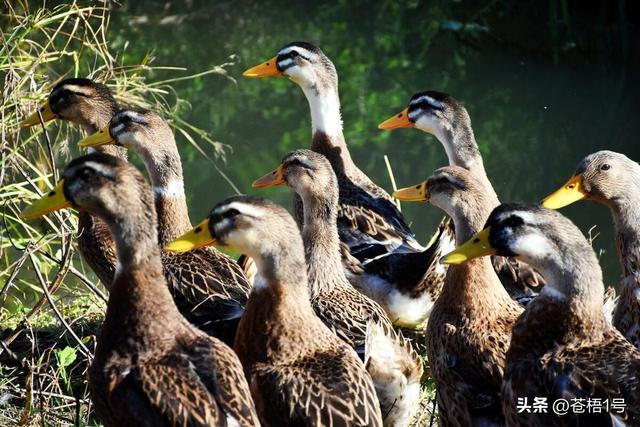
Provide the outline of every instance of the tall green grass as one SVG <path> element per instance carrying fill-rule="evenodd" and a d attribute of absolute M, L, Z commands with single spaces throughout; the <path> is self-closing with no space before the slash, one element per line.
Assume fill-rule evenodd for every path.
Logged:
<path fill-rule="evenodd" d="M 38 197 L 54 185 L 60 170 L 72 157 L 81 154 L 75 144 L 81 136 L 78 130 L 65 123 L 47 124 L 46 128 L 20 129 L 20 121 L 44 101 L 53 85 L 67 77 L 89 77 L 109 85 L 119 103 L 154 110 L 167 118 L 177 134 L 182 135 L 213 163 L 224 153 L 224 145 L 215 141 L 209 133 L 184 119 L 182 114 L 190 105 L 171 87 L 174 82 L 212 75 L 226 76 L 226 69 L 233 60 L 207 70 L 188 70 L 178 67 L 156 64 L 151 54 L 136 63 L 122 62 L 127 43 L 120 52 L 113 51 L 109 44 L 110 3 L 73 2 L 53 7 L 35 7 L 34 2 L 3 0 L 0 4 L 0 73 L 2 89 L 0 111 L 0 205 L 2 210 L 0 244 L 0 425 L 93 425 L 85 373 L 95 346 L 95 335 L 106 304 L 106 293 L 90 270 L 86 268 L 77 252 L 74 237 L 78 220 L 71 212 L 60 212 L 38 221 L 26 223 L 17 216 L 29 201 Z"/>

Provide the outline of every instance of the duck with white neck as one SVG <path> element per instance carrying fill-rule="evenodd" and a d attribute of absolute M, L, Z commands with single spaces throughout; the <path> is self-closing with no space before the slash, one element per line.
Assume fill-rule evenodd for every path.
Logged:
<path fill-rule="evenodd" d="M 343 134 L 338 87 L 338 77 L 334 63 L 317 47 L 305 42 L 294 42 L 283 47 L 275 57 L 244 72 L 245 77 L 260 77 L 283 76 L 300 86 L 309 103 L 312 122 L 312 150 L 324 155 L 329 160 L 337 177 L 339 190 L 338 223 L 340 240 L 348 246 L 351 255 L 360 262 L 364 272 L 355 271 L 352 265 L 353 259 L 344 258 L 343 262 L 349 278 L 353 284 L 393 312 L 391 317 L 395 324 L 414 327 L 425 320 L 444 280 L 444 268 L 435 268 L 442 246 L 453 246 L 452 230 L 447 228 L 446 232 L 440 232 L 432 245 L 428 248 L 423 247 L 415 238 L 393 200 L 387 192 L 371 181 L 367 175 L 354 164 Z M 302 202 L 296 195 L 294 212 L 298 225 L 303 222 Z M 395 295 L 394 300 L 401 303 L 388 304 L 389 295 Z"/>

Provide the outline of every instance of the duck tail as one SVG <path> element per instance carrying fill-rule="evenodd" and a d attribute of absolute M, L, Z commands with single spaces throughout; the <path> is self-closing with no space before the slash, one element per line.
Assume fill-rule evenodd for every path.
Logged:
<path fill-rule="evenodd" d="M 385 427 L 406 427 L 409 423 L 419 408 L 420 390 L 420 383 L 423 372 L 422 360 L 409 341 L 399 332 L 395 331 L 390 324 L 370 321 L 367 330 L 365 350 L 365 365 L 372 378 L 380 403 Z"/>

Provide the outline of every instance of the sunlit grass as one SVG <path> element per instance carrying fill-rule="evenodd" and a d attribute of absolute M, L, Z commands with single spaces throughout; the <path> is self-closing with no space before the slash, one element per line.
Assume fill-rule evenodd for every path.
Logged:
<path fill-rule="evenodd" d="M 136 63 L 123 63 L 124 52 L 113 52 L 108 44 L 109 10 L 106 6 L 83 6 L 76 2 L 45 9 L 23 1 L 2 0 L 0 18 L 1 30 L 0 67 L 2 104 L 0 108 L 1 165 L 0 172 L 0 201 L 2 208 L 0 251 L 0 413 L 0 425 L 93 425 L 87 387 L 86 372 L 95 344 L 95 336 L 106 306 L 106 293 L 93 274 L 83 263 L 76 249 L 74 237 L 77 229 L 77 217 L 71 212 L 60 212 L 37 221 L 25 222 L 19 218 L 20 210 L 55 184 L 61 167 L 80 152 L 74 145 L 80 136 L 78 130 L 66 124 L 47 124 L 46 133 L 42 127 L 21 130 L 19 122 L 44 101 L 52 87 L 60 80 L 70 77 L 88 77 L 107 84 L 120 104 L 154 110 L 166 118 L 177 133 L 186 139 L 217 168 L 215 161 L 225 154 L 225 146 L 214 139 L 209 132 L 190 123 L 181 116 L 190 106 L 172 87 L 175 82 L 215 75 L 234 80 L 225 72 L 235 58 L 206 70 L 188 70 L 182 67 L 158 65 L 151 54 Z"/>

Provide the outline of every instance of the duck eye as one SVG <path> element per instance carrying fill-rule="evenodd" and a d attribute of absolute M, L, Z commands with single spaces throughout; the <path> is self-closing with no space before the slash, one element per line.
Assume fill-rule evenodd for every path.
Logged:
<path fill-rule="evenodd" d="M 240 212 L 237 210 L 232 208 L 232 209 L 227 210 L 223 215 L 223 218 L 232 218 L 238 215 L 239 215 Z"/>
<path fill-rule="evenodd" d="M 82 167 L 81 169 L 77 171 L 77 176 L 84 179 L 88 178 L 92 176 L 94 171 L 91 168 L 87 167 Z"/>
<path fill-rule="evenodd" d="M 299 56 L 299 53 L 297 51 L 293 50 L 290 53 L 291 57 L 295 57 Z"/>
<path fill-rule="evenodd" d="M 612 168 L 611 167 L 609 164 L 604 164 L 599 168 L 603 171 L 606 171 Z"/>
<path fill-rule="evenodd" d="M 521 217 L 514 215 L 512 215 L 505 220 L 503 224 L 507 227 L 514 228 L 523 225 L 524 223 L 523 219 Z"/>

